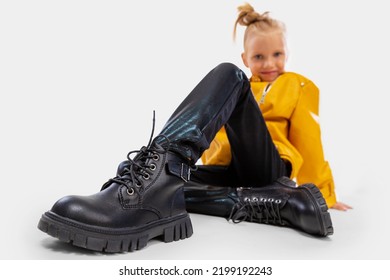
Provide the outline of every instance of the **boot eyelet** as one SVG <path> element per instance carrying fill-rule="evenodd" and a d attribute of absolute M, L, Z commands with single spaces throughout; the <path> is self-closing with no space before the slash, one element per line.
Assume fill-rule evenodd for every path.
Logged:
<path fill-rule="evenodd" d="M 137 188 L 138 188 L 142 187 L 142 183 L 138 182 L 135 184 Z"/>
<path fill-rule="evenodd" d="M 150 179 L 150 175 L 147 173 L 142 176 L 144 178 L 142 179 L 149 180 Z"/>
<path fill-rule="evenodd" d="M 133 196 L 135 192 L 133 188 L 129 188 L 131 189 L 127 189 L 127 193 L 129 196 Z"/>
<path fill-rule="evenodd" d="M 261 203 L 262 202 L 266 202 L 267 200 L 268 199 L 261 197 L 263 198 L 260 198 Z"/>
<path fill-rule="evenodd" d="M 155 164 L 152 163 L 149 168 L 149 169 L 153 171 L 157 169 L 155 168 L 157 168 Z"/>
<path fill-rule="evenodd" d="M 274 202 L 274 199 L 273 198 L 269 198 L 268 201 L 269 202 Z"/>
<path fill-rule="evenodd" d="M 158 161 L 160 157 L 158 154 L 154 154 L 153 156 L 153 160 L 156 161 Z"/>
<path fill-rule="evenodd" d="M 254 202 L 258 202 L 260 200 L 256 197 L 253 197 L 252 200 Z"/>
<path fill-rule="evenodd" d="M 274 203 L 280 204 L 282 201 L 280 199 L 278 199 L 274 201 L 276 202 Z"/>
<path fill-rule="evenodd" d="M 244 202 L 249 202 L 250 200 L 250 198 L 246 197 L 244 198 Z"/>

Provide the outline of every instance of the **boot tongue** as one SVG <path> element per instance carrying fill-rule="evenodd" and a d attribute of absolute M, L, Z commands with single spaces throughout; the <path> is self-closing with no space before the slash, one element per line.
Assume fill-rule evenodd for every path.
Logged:
<path fill-rule="evenodd" d="M 117 171 L 116 175 L 119 176 L 124 172 L 125 168 L 129 168 L 131 163 L 130 162 L 129 160 L 124 160 L 126 161 L 121 162 L 118 167 L 117 170 Z"/>
<path fill-rule="evenodd" d="M 114 182 L 120 185 L 128 186 L 132 184 L 137 184 L 138 178 L 144 174 L 144 167 L 147 163 L 150 152 L 147 147 L 143 147 L 138 151 L 133 151 L 128 154 L 128 159 L 119 164 L 117 171 L 116 177 L 110 179 L 102 186 L 101 190 L 103 190 L 110 186 Z M 136 156 L 132 159 L 130 158 L 130 154 L 136 152 L 137 152 Z"/>

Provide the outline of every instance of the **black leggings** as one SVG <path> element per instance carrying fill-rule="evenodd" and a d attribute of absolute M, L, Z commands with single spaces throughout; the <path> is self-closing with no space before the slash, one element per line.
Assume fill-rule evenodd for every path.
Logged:
<path fill-rule="evenodd" d="M 171 149 L 194 163 L 199 159 L 202 154 L 208 147 L 221 127 L 225 126 L 227 134 L 231 147 L 232 160 L 229 166 L 225 167 L 219 166 L 201 166 L 192 176 L 193 180 L 201 183 L 215 185 L 243 186 L 260 187 L 271 183 L 278 178 L 286 174 L 286 167 L 277 150 L 272 140 L 259 107 L 252 94 L 249 81 L 244 72 L 234 65 L 229 63 L 224 63 L 219 65 L 207 74 L 179 106 L 165 125 L 160 134 L 165 136 L 171 141 Z"/>

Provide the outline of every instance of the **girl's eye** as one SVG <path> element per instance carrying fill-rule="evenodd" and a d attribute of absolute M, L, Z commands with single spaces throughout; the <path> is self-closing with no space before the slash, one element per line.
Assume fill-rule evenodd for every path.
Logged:
<path fill-rule="evenodd" d="M 274 55 L 274 57 L 279 57 L 283 55 L 283 53 L 281 52 L 276 52 Z"/>
<path fill-rule="evenodd" d="M 261 55 L 256 55 L 253 57 L 257 60 L 259 60 L 263 58 L 263 56 Z"/>

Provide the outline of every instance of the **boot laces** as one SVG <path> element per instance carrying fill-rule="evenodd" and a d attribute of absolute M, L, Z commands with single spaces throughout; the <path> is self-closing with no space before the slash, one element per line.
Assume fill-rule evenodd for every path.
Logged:
<path fill-rule="evenodd" d="M 228 219 L 233 221 L 235 223 L 239 223 L 243 221 L 274 224 L 282 225 L 286 224 L 282 220 L 280 211 L 281 199 L 268 198 L 258 197 L 246 197 L 236 203 L 232 208 L 231 213 Z"/>
<path fill-rule="evenodd" d="M 159 159 L 161 155 L 166 153 L 169 149 L 170 143 L 169 139 L 163 135 L 158 135 L 152 142 L 155 126 L 155 113 L 153 110 L 153 125 L 151 134 L 148 145 L 145 147 L 144 145 L 140 150 L 136 150 L 130 151 L 127 155 L 127 159 L 128 163 L 124 169 L 115 177 L 108 180 L 108 182 L 104 185 L 102 189 L 103 189 L 114 183 L 125 186 L 129 195 L 133 195 L 141 192 L 143 185 L 143 181 L 148 180 L 156 169 L 157 167 L 156 163 Z M 164 146 L 157 143 L 156 139 L 160 139 L 164 137 Z M 133 158 L 130 156 L 136 152 L 136 156 Z"/>

